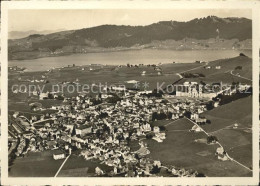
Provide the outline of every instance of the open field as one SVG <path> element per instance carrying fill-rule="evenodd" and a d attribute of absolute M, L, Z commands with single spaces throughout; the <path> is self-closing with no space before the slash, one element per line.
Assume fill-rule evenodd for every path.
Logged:
<path fill-rule="evenodd" d="M 248 96 L 250 97 L 243 98 L 221 106 L 213 109 L 202 114 L 204 116 L 211 121 L 211 125 L 202 125 L 202 128 L 209 133 L 223 128 L 236 123 L 241 127 L 251 127 L 252 125 L 252 96 Z"/>
<path fill-rule="evenodd" d="M 31 152 L 28 154 L 23 158 L 17 158 L 12 166 L 9 172 L 9 176 L 14 177 L 54 177 L 55 174 L 61 165 L 64 160 L 54 160 L 52 156 L 51 151 L 46 151 L 42 152 Z"/>
<path fill-rule="evenodd" d="M 87 84 L 90 88 L 92 84 L 106 86 L 104 85 L 119 84 L 123 84 L 129 88 L 136 88 L 134 84 L 125 83 L 127 81 L 132 80 L 136 80 L 140 82 L 137 88 L 143 90 L 145 81 L 148 85 L 147 89 L 153 90 L 162 84 L 161 88 L 165 88 L 168 85 L 173 83 L 180 79 L 179 74 L 183 72 L 194 73 L 202 73 L 207 77 L 195 78 L 188 78 L 184 81 L 196 81 L 198 82 L 203 81 L 207 83 L 220 82 L 227 83 L 238 82 L 251 84 L 251 81 L 231 74 L 231 70 L 236 70 L 232 73 L 237 74 L 237 70 L 234 69 L 238 66 L 242 66 L 242 70 L 238 70 L 249 79 L 249 75 L 252 74 L 252 65 L 251 58 L 239 56 L 234 58 L 220 60 L 209 62 L 208 66 L 212 66 L 212 69 L 205 69 L 205 63 L 200 64 L 198 63 L 173 63 L 163 64 L 159 67 L 162 69 L 162 74 L 158 76 L 158 72 L 151 66 L 127 67 L 125 66 L 119 67 L 108 65 L 107 66 L 93 65 L 70 67 L 51 70 L 50 72 L 45 71 L 37 72 L 23 72 L 25 73 L 10 72 L 8 85 L 9 93 L 8 95 L 9 99 L 9 110 L 16 110 L 29 112 L 30 110 L 29 103 L 37 101 L 37 96 L 29 96 L 28 93 L 20 93 L 16 94 L 12 93 L 12 85 L 20 85 L 22 84 L 26 86 L 33 85 L 39 86 L 44 92 L 49 91 L 53 91 L 53 86 L 59 84 L 60 86 L 62 82 L 72 82 L 78 80 L 79 86 L 79 91 L 82 91 L 82 85 Z M 65 96 L 74 96 L 78 95 L 78 92 L 69 93 L 70 90 L 68 86 L 63 88 L 63 92 Z M 30 82 L 25 80 L 42 79 L 42 76 L 47 77 L 43 80 L 48 80 L 50 83 Z M 49 106 L 48 101 L 46 100 L 42 101 L 43 106 Z M 220 65 L 221 69 L 218 70 L 213 67 Z M 142 71 L 146 71 L 146 75 L 142 75 Z M 76 90 L 77 86 L 71 84 Z M 58 89 L 55 86 L 54 91 Z"/>
<path fill-rule="evenodd" d="M 184 118 L 183 118 L 167 126 L 166 139 L 162 143 L 158 143 L 153 140 L 146 140 L 148 144 L 148 148 L 152 153 L 148 156 L 152 158 L 152 159 L 159 160 L 163 163 L 168 165 L 172 165 L 186 168 L 196 170 L 209 176 L 222 176 L 226 177 L 239 176 L 249 176 L 252 174 L 248 170 L 240 166 L 233 162 L 229 161 L 224 161 L 218 160 L 215 154 L 216 149 L 219 145 L 209 145 L 202 143 L 194 142 L 194 140 L 199 139 L 204 139 L 208 136 L 202 132 L 198 133 L 193 133 L 189 132 L 193 125 L 191 122 Z"/>
<path fill-rule="evenodd" d="M 37 96 L 29 96 L 29 93 L 20 93 L 16 94 L 12 92 L 12 85 L 22 85 L 27 87 L 31 85 L 39 86 L 44 92 L 50 91 L 56 91 L 57 87 L 53 89 L 53 85 L 61 84 L 63 82 L 72 82 L 78 80 L 78 83 L 82 86 L 79 86 L 79 91 L 81 91 L 84 84 L 88 84 L 90 88 L 93 83 L 97 85 L 101 84 L 102 86 L 114 84 L 123 84 L 129 88 L 136 88 L 133 84 L 129 84 L 125 82 L 131 80 L 136 80 L 140 82 L 138 89 L 144 90 L 143 83 L 147 82 L 149 86 L 148 89 L 152 90 L 157 88 L 157 83 L 163 83 L 163 89 L 166 85 L 171 84 L 179 79 L 179 75 L 176 75 L 177 72 L 200 66 L 202 64 L 188 64 L 190 65 L 184 64 L 167 64 L 165 69 L 172 69 L 170 74 L 168 70 L 166 74 L 158 75 L 158 72 L 154 70 L 154 67 L 142 66 L 138 67 L 133 67 L 129 68 L 125 66 L 120 68 L 113 66 L 89 66 L 75 67 L 56 69 L 49 72 L 44 71 L 40 72 L 26 72 L 22 73 L 10 72 L 8 85 L 9 91 L 8 98 L 9 96 L 9 110 L 14 110 L 26 112 L 31 112 L 29 105 L 29 103 L 35 102 L 39 102 Z M 36 82 L 32 83 L 24 80 L 42 79 L 42 76 L 45 76 L 49 83 L 45 84 L 45 83 Z M 68 87 L 64 87 L 63 92 L 65 96 L 77 96 L 78 92 L 69 93 Z M 44 105 L 42 106 L 50 107 L 49 100 L 44 100 L 40 102 Z M 52 100 L 53 105 L 60 104 L 60 102 Z M 142 77 L 141 73 L 146 70 L 146 75 Z M 74 84 L 75 89 L 76 91 L 76 85 Z"/>
<path fill-rule="evenodd" d="M 240 82 L 243 83 L 251 84 L 251 81 L 246 79 L 242 78 L 243 77 L 250 79 L 252 79 L 252 59 L 248 57 L 240 56 L 237 57 L 228 59 L 223 59 L 210 62 L 205 66 L 197 68 L 193 70 L 189 71 L 189 73 L 196 74 L 202 74 L 206 77 L 195 78 L 194 77 L 195 81 L 203 81 L 207 83 L 219 82 L 221 81 L 224 83 Z M 239 70 L 236 70 L 237 66 L 243 68 Z M 220 69 L 216 69 L 217 66 L 220 66 Z M 210 67 L 210 69 L 206 69 L 206 67 Z M 233 76 L 231 73 L 232 70 Z M 241 77 L 239 77 L 240 74 Z"/>
<path fill-rule="evenodd" d="M 112 168 L 104 164 L 100 164 L 100 162 L 96 161 L 85 160 L 83 157 L 79 157 L 75 155 L 72 155 L 67 161 L 63 168 L 61 170 L 58 176 L 59 177 L 81 177 L 88 176 L 86 177 L 93 176 L 94 176 L 95 172 L 95 168 L 98 167 L 102 169 L 103 170 L 107 171 L 107 172 L 112 170 Z"/>
<path fill-rule="evenodd" d="M 240 99 L 223 106 L 214 109 L 203 114 L 205 117 L 211 121 L 211 125 L 203 125 L 202 127 L 204 130 L 217 137 L 219 141 L 223 146 L 230 156 L 247 166 L 252 168 L 252 128 L 251 130 L 252 124 L 252 96 Z M 234 124 L 238 124 L 238 128 L 234 128 Z"/>
<path fill-rule="evenodd" d="M 252 59 L 248 57 L 240 56 L 232 58 L 218 60 L 209 62 L 207 66 L 211 68 L 209 69 L 207 69 L 203 67 L 190 71 L 192 73 L 201 73 L 205 75 L 206 76 L 218 74 L 227 72 L 228 71 L 235 70 L 236 68 L 236 67 L 240 66 L 242 67 L 241 72 L 251 74 L 251 75 L 246 78 L 252 78 Z M 217 66 L 220 66 L 220 69 L 216 69 Z"/>

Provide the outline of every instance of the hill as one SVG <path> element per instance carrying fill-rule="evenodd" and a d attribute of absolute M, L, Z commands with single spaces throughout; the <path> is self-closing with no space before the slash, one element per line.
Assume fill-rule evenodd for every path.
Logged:
<path fill-rule="evenodd" d="M 59 29 L 57 30 L 48 30 L 38 31 L 34 30 L 24 31 L 10 31 L 8 34 L 8 38 L 11 39 L 18 39 L 27 37 L 31 35 L 37 34 L 41 34 L 44 35 L 56 32 L 59 32 L 63 30 Z"/>
<path fill-rule="evenodd" d="M 227 152 L 238 161 L 248 166 L 248 167 L 252 167 L 252 96 L 237 100 L 228 104 L 216 108 L 207 112 L 203 113 L 204 116 L 211 121 L 211 124 L 202 126 L 202 127 L 206 131 L 212 135 L 217 136 L 220 142 L 224 147 Z M 237 127 L 234 127 L 236 123 Z"/>
<path fill-rule="evenodd" d="M 198 82 L 203 81 L 207 83 L 213 83 L 217 80 L 218 82 L 222 81 L 224 83 L 240 82 L 242 83 L 251 84 L 252 82 L 252 59 L 246 56 L 240 56 L 226 59 L 222 59 L 206 63 L 204 65 L 193 70 L 186 71 L 186 74 L 190 75 L 190 74 L 194 75 L 199 74 L 203 77 L 190 78 L 189 77 L 190 81 L 196 81 Z"/>
<path fill-rule="evenodd" d="M 191 38 L 197 40 L 208 40 L 213 38 L 213 42 L 223 43 L 226 40 L 230 40 L 237 39 L 233 41 L 231 46 L 235 48 L 240 48 L 244 46 L 244 44 L 239 42 L 246 40 L 251 40 L 252 36 L 252 21 L 245 18 L 219 18 L 215 16 L 209 16 L 205 18 L 195 19 L 187 22 L 163 21 L 145 26 L 103 25 L 95 27 L 54 33 L 45 35 L 39 34 L 31 35 L 25 38 L 13 40 L 9 40 L 9 59 L 24 59 L 50 56 L 50 54 L 58 55 L 62 55 L 70 53 L 89 52 L 90 48 L 97 48 L 97 51 L 106 50 L 117 49 L 117 50 L 129 48 L 140 49 L 146 47 L 154 47 L 154 45 L 148 45 L 154 42 L 171 41 L 182 41 L 182 44 L 177 43 L 178 46 L 189 46 L 191 43 L 185 44 Z M 210 44 L 197 42 L 197 45 L 201 48 L 210 48 Z"/>

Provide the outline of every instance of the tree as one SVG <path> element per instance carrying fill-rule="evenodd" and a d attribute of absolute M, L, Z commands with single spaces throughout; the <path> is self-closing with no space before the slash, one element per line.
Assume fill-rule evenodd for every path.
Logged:
<path fill-rule="evenodd" d="M 152 121 L 156 121 L 154 120 L 157 119 L 157 112 L 154 112 L 152 115 Z"/>
<path fill-rule="evenodd" d="M 146 139 L 151 139 L 155 136 L 154 135 L 153 133 L 148 133 L 150 134 L 146 134 Z"/>
<path fill-rule="evenodd" d="M 211 101 L 207 103 L 206 106 L 207 110 L 212 110 L 214 107 L 214 103 L 215 102 Z"/>
<path fill-rule="evenodd" d="M 164 126 L 159 126 L 160 131 L 165 131 L 166 129 L 166 127 Z"/>
<path fill-rule="evenodd" d="M 192 117 L 191 116 L 191 112 L 190 111 L 186 111 L 184 114 L 184 116 L 186 116 L 188 118 Z"/>
<path fill-rule="evenodd" d="M 106 101 L 109 103 L 113 103 L 114 104 L 118 102 L 119 101 L 121 101 L 121 98 L 115 94 L 114 93 L 113 97 L 106 98 L 108 99 Z"/>
<path fill-rule="evenodd" d="M 153 166 L 152 170 L 149 172 L 152 174 L 158 174 L 160 172 L 160 168 L 156 165 L 157 166 Z"/>
<path fill-rule="evenodd" d="M 195 176 L 198 177 L 206 177 L 203 173 L 199 173 Z"/>
<path fill-rule="evenodd" d="M 74 136 L 76 135 L 76 127 L 74 125 L 72 131 L 71 135 Z"/>
<path fill-rule="evenodd" d="M 207 142 L 208 144 L 215 143 L 218 141 L 217 137 L 215 136 L 208 136 L 207 138 Z"/>
<path fill-rule="evenodd" d="M 102 119 L 108 117 L 108 113 L 106 112 L 100 112 L 102 113 L 98 116 Z"/>
<path fill-rule="evenodd" d="M 242 70 L 242 66 L 238 66 L 234 68 L 236 69 L 234 70 Z"/>

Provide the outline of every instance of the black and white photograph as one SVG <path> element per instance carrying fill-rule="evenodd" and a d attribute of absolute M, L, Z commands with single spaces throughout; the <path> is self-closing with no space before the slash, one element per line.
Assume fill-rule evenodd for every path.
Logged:
<path fill-rule="evenodd" d="M 138 8 L 133 2 L 105 8 L 102 4 L 86 3 L 79 8 L 71 6 L 52 8 L 48 6 L 22 6 L 21 1 L 16 8 L 7 3 L 1 6 L 6 8 L 3 15 L 8 18 L 2 26 L 5 38 L 1 37 L 3 53 L 1 60 L 2 76 L 1 88 L 2 138 L 1 155 L 3 182 L 9 179 L 16 183 L 18 179 L 28 180 L 32 179 L 39 184 L 44 184 L 45 177 L 51 180 L 94 178 L 98 179 L 111 178 L 144 178 L 148 179 L 156 178 L 173 180 L 180 178 L 184 179 L 219 178 L 231 184 L 244 179 L 251 183 L 258 184 L 259 171 L 258 165 L 259 147 L 255 149 L 258 144 L 259 105 L 254 106 L 254 102 L 258 102 L 259 82 L 255 77 L 259 74 L 259 60 L 255 60 L 254 37 L 256 32 L 254 3 L 246 3 L 241 6 L 213 6 L 187 9 L 188 3 L 178 8 L 171 6 L 157 7 L 148 1 Z"/>

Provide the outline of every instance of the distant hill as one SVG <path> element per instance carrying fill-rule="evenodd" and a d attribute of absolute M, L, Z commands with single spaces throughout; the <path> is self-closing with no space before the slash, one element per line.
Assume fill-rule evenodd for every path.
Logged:
<path fill-rule="evenodd" d="M 27 37 L 34 34 L 39 34 L 44 35 L 56 32 L 59 32 L 63 30 L 60 29 L 58 30 L 48 30 L 38 31 L 34 30 L 24 31 L 10 31 L 8 34 L 8 38 L 11 39 L 18 39 Z"/>
<path fill-rule="evenodd" d="M 163 21 L 145 26 L 127 26 L 105 25 L 77 30 L 59 32 L 45 35 L 39 34 L 35 34 L 21 39 L 9 40 L 9 57 L 12 59 L 18 59 L 22 54 L 25 59 L 29 56 L 36 54 L 35 58 L 47 56 L 51 53 L 74 53 L 88 51 L 93 48 L 111 50 L 113 48 L 141 48 L 147 44 L 150 48 L 149 44 L 155 41 L 159 41 L 160 42 L 168 40 L 180 41 L 181 40 L 184 42 L 190 38 L 198 40 L 205 40 L 215 38 L 216 40 L 220 39 L 227 40 L 237 39 L 238 42 L 250 39 L 252 38 L 252 22 L 250 19 L 242 18 L 221 18 L 214 16 L 209 16 L 205 18 L 195 19 L 187 22 Z M 39 56 L 38 52 L 40 51 L 43 56 Z"/>

